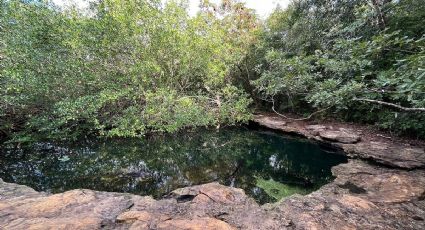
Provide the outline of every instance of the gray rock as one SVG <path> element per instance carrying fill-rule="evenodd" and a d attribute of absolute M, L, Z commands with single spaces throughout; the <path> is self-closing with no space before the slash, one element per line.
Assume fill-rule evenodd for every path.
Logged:
<path fill-rule="evenodd" d="M 299 123 L 295 122 L 288 123 L 284 126 L 275 126 L 279 119 L 284 121 L 282 118 L 276 117 L 271 118 L 267 116 L 257 116 L 253 119 L 256 123 L 262 126 L 288 133 L 292 133 L 303 136 L 307 138 L 327 143 L 340 148 L 344 150 L 347 155 L 354 158 L 360 158 L 366 160 L 370 160 L 388 166 L 409 169 L 425 168 L 425 152 L 423 147 L 415 146 L 411 146 L 406 143 L 404 144 L 399 141 L 394 140 L 384 139 L 379 142 L 372 139 L 370 135 L 363 136 L 360 138 L 359 133 L 364 132 L 361 130 L 357 130 L 354 128 L 340 128 L 336 132 L 330 125 L 310 125 L 300 122 Z M 344 126 L 344 122 L 338 125 L 340 126 Z M 375 136 L 384 136 L 386 135 L 378 134 Z"/>
<path fill-rule="evenodd" d="M 333 131 L 329 130 L 327 131 L 323 131 L 319 132 L 319 136 L 324 139 L 327 140 L 335 142 L 343 143 L 347 144 L 356 143 L 360 141 L 360 136 L 356 134 L 343 131 Z"/>
<path fill-rule="evenodd" d="M 327 129 L 327 126 L 321 125 L 309 125 L 305 127 L 307 128 L 305 129 L 309 130 L 318 131 L 322 131 Z"/>
<path fill-rule="evenodd" d="M 409 169 L 423 168 L 425 164 L 425 152 L 423 148 L 415 147 L 408 147 L 386 143 L 380 142 L 365 142 L 356 144 L 344 145 L 342 146 L 344 150 L 348 155 L 353 157 L 365 159 L 372 160 L 379 163 L 393 167 L 397 167 Z"/>

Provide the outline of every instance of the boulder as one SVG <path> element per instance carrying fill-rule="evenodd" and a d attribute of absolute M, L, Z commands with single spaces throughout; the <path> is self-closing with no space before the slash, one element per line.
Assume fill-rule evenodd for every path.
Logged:
<path fill-rule="evenodd" d="M 214 202 L 224 204 L 235 204 L 244 202 L 247 198 L 247 197 L 242 189 L 235 188 L 231 188 L 226 186 L 221 185 L 218 183 L 210 183 L 208 184 L 178 189 L 172 192 L 171 195 L 178 200 L 194 200 L 197 196 L 202 195 L 202 196 L 195 199 L 204 202 L 208 200 Z"/>

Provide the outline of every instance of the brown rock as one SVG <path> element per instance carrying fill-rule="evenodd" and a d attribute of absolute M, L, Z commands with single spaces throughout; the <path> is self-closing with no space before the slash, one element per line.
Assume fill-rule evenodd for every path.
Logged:
<path fill-rule="evenodd" d="M 333 168 L 333 173 L 337 177 L 336 181 L 307 196 L 293 196 L 283 201 L 276 206 L 271 213 L 277 212 L 291 220 L 296 229 L 411 229 L 423 229 L 425 225 L 424 221 L 411 221 L 415 219 L 424 219 L 425 215 L 425 202 L 417 200 L 425 187 L 425 172 L 421 170 L 411 172 L 394 169 L 388 169 L 370 165 L 358 160 L 352 160 L 347 164 L 343 164 Z"/>
<path fill-rule="evenodd" d="M 196 196 L 193 200 L 194 203 L 201 204 L 207 204 L 207 203 L 212 201 L 211 198 L 210 198 L 207 196 L 203 194 L 200 194 Z"/>
<path fill-rule="evenodd" d="M 76 229 L 85 230 L 98 229 L 101 225 L 101 220 L 96 218 L 78 218 L 78 219 L 70 217 L 71 218 L 45 218 L 23 219 L 18 219 L 14 220 L 7 224 L 3 226 L 0 224 L 1 229 L 15 230 L 13 229 L 20 230 L 24 229 L 35 230 L 72 230 Z"/>
<path fill-rule="evenodd" d="M 178 229 L 293 229 L 425 229 L 425 170 L 416 170 L 408 171 L 397 169 L 390 169 L 372 165 L 360 160 L 350 160 L 350 162 L 332 168 L 337 180 L 306 196 L 294 195 L 278 203 L 261 207 L 247 197 L 242 190 L 231 188 L 215 183 L 180 189 L 173 193 L 183 196 L 190 194 L 195 198 L 186 202 L 178 202 L 174 198 L 155 201 L 151 198 L 122 194 L 98 192 L 86 190 L 76 190 L 57 195 L 37 194 L 32 190 L 19 187 L 12 184 L 0 183 L 0 191 L 8 191 L 12 188 L 18 189 L 17 197 L 13 197 L 9 191 L 7 198 L 0 200 L 0 229 Z"/>
<path fill-rule="evenodd" d="M 146 211 L 128 211 L 119 215 L 116 220 L 119 222 L 133 222 L 137 221 L 142 222 L 163 221 L 165 221 L 171 219 L 169 216 L 161 214 L 162 213 L 153 213 Z"/>
<path fill-rule="evenodd" d="M 307 131 L 308 130 L 311 130 L 322 131 L 327 129 L 327 127 L 323 125 L 310 125 L 306 126 Z"/>
<path fill-rule="evenodd" d="M 121 214 L 117 217 L 117 221 L 123 222 L 136 221 L 136 220 L 138 221 L 147 222 L 153 219 L 154 218 L 152 214 L 146 211 L 128 211 Z"/>
<path fill-rule="evenodd" d="M 203 230 L 207 229 L 212 230 L 231 230 L 235 229 L 225 222 L 222 221 L 214 218 L 205 217 L 205 218 L 192 219 L 192 220 L 183 219 L 169 220 L 159 224 L 157 229 L 170 230 Z"/>
<path fill-rule="evenodd" d="M 333 131 L 329 130 L 327 131 L 323 131 L 319 132 L 319 136 L 324 139 L 327 140 L 335 142 L 350 144 L 352 143 L 356 143 L 360 141 L 360 136 L 357 135 L 357 134 L 345 132 L 346 131 Z"/>
<path fill-rule="evenodd" d="M 137 221 L 133 223 L 129 228 L 131 230 L 138 230 L 151 229 L 153 229 L 148 226 L 150 226 L 149 223 L 141 221 Z"/>
<path fill-rule="evenodd" d="M 349 195 L 343 195 L 339 200 L 342 206 L 349 208 L 351 210 L 359 212 L 366 211 L 364 212 L 370 211 L 373 209 L 377 209 L 377 206 L 371 202 L 367 200 L 355 196 Z"/>
<path fill-rule="evenodd" d="M 276 117 L 260 116 L 259 115 L 256 119 L 256 121 L 261 123 L 264 126 L 269 128 L 276 129 L 280 128 L 286 125 L 287 123 L 288 122 L 284 121 L 283 120 Z"/>
<path fill-rule="evenodd" d="M 27 213 L 33 216 L 51 216 L 56 214 L 71 205 L 83 205 L 95 200 L 94 192 L 91 191 L 76 190 L 68 192 L 54 195 L 46 197 L 39 198 L 34 200 L 30 203 L 24 204 L 18 208 L 23 212 L 27 211 Z"/>
<path fill-rule="evenodd" d="M 40 193 L 37 196 L 32 190 L 19 187 L 0 181 L 0 192 L 11 188 L 17 189 L 16 198 L 10 194 L 4 199 L 0 199 L 0 229 L 96 229 L 100 228 L 103 223 L 115 221 L 115 217 L 126 209 L 131 206 L 131 202 L 127 195 L 119 195 L 112 193 L 104 193 L 87 190 L 75 190 L 59 194 L 51 195 Z"/>
<path fill-rule="evenodd" d="M 226 186 L 221 185 L 218 183 L 210 183 L 207 184 L 196 186 L 185 188 L 178 189 L 172 192 L 172 196 L 179 200 L 182 197 L 186 197 L 191 196 L 195 198 L 199 195 L 203 195 L 202 197 L 195 200 L 196 201 L 200 201 L 205 202 L 209 199 L 213 202 L 224 204 L 232 204 L 244 202 L 247 198 L 247 197 L 242 189 L 235 188 L 231 188 Z"/>
<path fill-rule="evenodd" d="M 33 189 L 26 186 L 11 183 L 7 183 L 0 179 L 0 201 L 3 200 L 11 199 L 19 197 L 20 199 L 32 197 L 39 197 L 43 196 L 43 193 L 38 192 Z M 1 211 L 1 206 L 0 209 Z"/>
<path fill-rule="evenodd" d="M 376 203 L 394 203 L 409 202 L 414 200 L 421 196 L 421 194 L 425 194 L 425 173 L 423 170 L 411 171 L 405 171 L 381 168 L 376 166 L 372 166 L 364 162 L 356 160 L 357 161 L 350 161 L 350 163 L 337 166 L 333 168 L 333 173 L 338 176 L 335 183 L 341 187 L 347 189 L 352 193 L 356 193 L 360 197 L 365 198 L 369 201 Z M 356 190 L 364 190 L 361 192 L 356 192 Z"/>
<path fill-rule="evenodd" d="M 389 166 L 410 169 L 425 168 L 425 151 L 423 147 L 412 146 L 408 143 L 403 144 L 394 140 L 380 139 L 380 143 L 373 138 L 379 136 L 386 136 L 381 134 L 367 135 L 363 135 L 360 142 L 360 133 L 364 133 L 363 128 L 350 127 L 343 123 L 337 124 L 338 131 L 333 130 L 332 125 L 326 123 L 315 125 L 311 125 L 301 122 L 291 122 L 283 126 L 276 125 L 280 122 L 286 122 L 283 118 L 264 115 L 256 115 L 253 121 L 262 126 L 287 133 L 300 135 L 310 139 L 314 139 L 320 141 L 325 142 L 337 147 L 341 148 L 352 157 L 370 160 Z"/>
<path fill-rule="evenodd" d="M 371 159 L 382 164 L 388 165 L 390 166 L 403 168 L 412 169 L 423 167 L 425 166 L 425 152 L 423 148 L 415 147 L 408 147 L 397 145 L 392 145 L 387 143 L 379 142 L 364 142 L 362 143 L 353 144 L 349 145 L 342 145 L 343 149 L 351 156 L 355 157 L 359 157 L 365 159 Z"/>

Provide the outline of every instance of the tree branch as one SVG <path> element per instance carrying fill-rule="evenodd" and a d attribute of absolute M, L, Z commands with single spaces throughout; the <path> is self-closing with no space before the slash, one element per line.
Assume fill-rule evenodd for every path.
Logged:
<path fill-rule="evenodd" d="M 399 109 L 404 111 L 413 112 L 425 112 L 425 108 L 409 108 L 405 107 L 395 104 L 381 101 L 368 99 L 356 98 L 352 99 L 355 101 L 357 101 L 368 102 L 378 104 L 387 106 Z"/>
<path fill-rule="evenodd" d="M 288 117 L 280 113 L 275 110 L 275 102 L 273 98 L 272 97 L 271 103 L 272 101 L 272 107 L 273 113 L 274 111 L 277 115 L 289 120 L 295 121 L 299 121 L 308 120 L 312 118 L 313 116 L 317 114 L 325 111 L 331 108 L 332 106 L 319 110 L 315 112 L 314 112 L 308 116 L 304 118 L 295 119 L 293 118 Z"/>

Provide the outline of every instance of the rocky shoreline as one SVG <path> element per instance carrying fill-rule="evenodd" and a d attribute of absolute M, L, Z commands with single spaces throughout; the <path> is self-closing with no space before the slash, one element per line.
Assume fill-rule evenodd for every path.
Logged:
<path fill-rule="evenodd" d="M 368 160 L 372 162 L 381 164 L 384 166 L 410 170 L 415 169 L 425 169 L 425 153 L 423 145 L 413 145 L 401 139 L 388 137 L 384 134 L 380 133 L 371 133 L 361 128 L 344 123 L 332 123 L 328 124 L 325 122 L 318 124 L 311 124 L 307 122 L 287 120 L 273 115 L 256 115 L 254 119 L 255 123 L 263 127 L 286 133 L 293 134 L 327 144 L 341 149 L 350 157 L 364 160 Z"/>
<path fill-rule="evenodd" d="M 232 188 L 213 183 L 175 190 L 168 198 L 160 200 L 128 194 L 111 193 L 86 190 L 75 190 L 53 195 L 35 191 L 29 187 L 0 181 L 0 229 L 425 229 L 425 155 L 423 146 L 417 146 L 398 140 L 389 139 L 382 135 L 370 135 L 366 132 L 346 125 L 312 124 L 304 122 L 296 122 L 269 115 L 257 115 L 253 121 L 260 126 L 279 131 L 299 135 L 342 149 L 350 158 L 348 163 L 335 166 L 332 171 L 336 179 L 315 192 L 305 196 L 295 195 L 276 203 L 260 206 L 251 198 L 247 197 L 241 189 Z"/>

